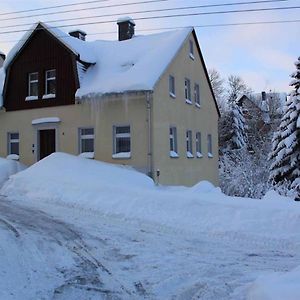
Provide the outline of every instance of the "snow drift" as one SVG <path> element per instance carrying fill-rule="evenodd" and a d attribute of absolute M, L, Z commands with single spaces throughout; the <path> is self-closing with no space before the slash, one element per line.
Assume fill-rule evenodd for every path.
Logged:
<path fill-rule="evenodd" d="M 184 230 L 217 234 L 231 232 L 235 234 L 253 234 L 263 236 L 273 236 L 287 238 L 287 233 L 292 237 L 298 235 L 298 229 L 300 225 L 300 207 L 294 202 L 279 196 L 274 192 L 269 192 L 263 200 L 229 197 L 222 194 L 220 190 L 207 182 L 203 182 L 191 188 L 179 187 L 156 187 L 150 178 L 128 167 L 109 164 L 61 153 L 54 153 L 22 172 L 12 176 L 2 189 L 1 193 L 13 199 L 19 199 L 31 201 L 43 201 L 94 212 L 126 219 L 131 219 L 141 222 L 148 222 L 171 227 L 177 230 Z"/>
<path fill-rule="evenodd" d="M 5 159 L 0 157 L 0 187 L 8 180 L 10 176 L 16 173 L 25 169 L 25 166 L 18 162 L 14 160 L 9 159 Z"/>

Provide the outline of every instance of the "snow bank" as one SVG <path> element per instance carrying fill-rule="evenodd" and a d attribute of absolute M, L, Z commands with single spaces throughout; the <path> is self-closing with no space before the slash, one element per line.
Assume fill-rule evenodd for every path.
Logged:
<path fill-rule="evenodd" d="M 290 272 L 284 273 L 271 273 L 271 274 L 259 277 L 252 285 L 249 292 L 247 300 L 280 300 L 284 299 L 293 300 L 300 300 L 300 287 L 299 283 L 300 275 L 300 266 Z"/>
<path fill-rule="evenodd" d="M 300 204 L 286 198 L 278 196 L 275 192 L 269 192 L 263 200 L 250 199 L 224 196 L 220 190 L 207 182 L 203 182 L 191 188 L 181 187 L 156 187 L 150 178 L 128 167 L 109 164 L 61 153 L 55 153 L 37 163 L 26 170 L 11 177 L 2 189 L 1 193 L 17 199 L 49 202 L 108 215 L 125 219 L 129 219 L 169 226 L 178 230 L 187 230 L 197 232 L 208 232 L 213 234 L 233 232 L 240 234 L 252 234 L 277 238 L 299 237 L 298 230 L 300 226 Z"/>
<path fill-rule="evenodd" d="M 0 186 L 1 186 L 10 178 L 8 177 L 16 173 L 25 169 L 25 166 L 18 162 L 13 159 L 8 159 L 0 158 Z"/>

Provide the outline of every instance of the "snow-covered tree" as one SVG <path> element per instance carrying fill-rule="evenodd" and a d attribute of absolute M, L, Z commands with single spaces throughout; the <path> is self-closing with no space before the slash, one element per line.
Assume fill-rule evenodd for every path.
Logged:
<path fill-rule="evenodd" d="M 246 130 L 245 119 L 242 112 L 241 108 L 235 100 L 234 102 L 230 103 L 230 109 L 232 117 L 233 122 L 232 123 L 232 135 L 231 140 L 232 138 L 232 144 L 234 149 L 238 149 L 243 148 L 246 144 L 247 143 Z"/>
<path fill-rule="evenodd" d="M 270 181 L 274 184 L 279 186 L 288 183 L 291 188 L 296 190 L 300 195 L 300 116 L 300 56 L 295 64 L 296 66 L 296 71 L 291 75 L 292 79 L 290 84 L 293 88 L 293 90 L 283 109 L 283 116 L 280 123 L 278 131 L 274 134 L 272 150 L 269 157 L 272 162 L 270 170 Z"/>

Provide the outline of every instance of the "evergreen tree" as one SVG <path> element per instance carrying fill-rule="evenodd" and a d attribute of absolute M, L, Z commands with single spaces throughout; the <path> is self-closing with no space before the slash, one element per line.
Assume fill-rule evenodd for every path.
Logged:
<path fill-rule="evenodd" d="M 290 188 L 295 189 L 299 194 L 300 188 L 300 126 L 299 122 L 300 114 L 300 56 L 295 64 L 296 66 L 296 71 L 291 75 L 292 81 L 290 84 L 293 88 L 283 110 L 283 115 L 278 131 L 274 134 L 272 150 L 270 154 L 269 159 L 273 161 L 270 170 L 270 179 L 272 183 L 279 186 L 287 183 Z"/>
<path fill-rule="evenodd" d="M 246 135 L 245 124 L 245 119 L 242 112 L 241 108 L 236 101 L 232 101 L 230 105 L 231 112 L 232 118 L 232 135 L 231 140 L 232 138 L 232 144 L 234 149 L 238 149 L 243 148 L 246 144 L 247 139 Z"/>

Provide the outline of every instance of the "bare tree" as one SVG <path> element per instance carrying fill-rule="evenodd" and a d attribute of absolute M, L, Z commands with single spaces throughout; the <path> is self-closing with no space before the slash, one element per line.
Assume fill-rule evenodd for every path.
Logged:
<path fill-rule="evenodd" d="M 215 69 L 209 69 L 209 76 L 210 80 L 216 99 L 221 110 L 223 110 L 225 101 L 224 99 L 225 93 L 224 80 L 221 76 L 219 72 Z"/>

